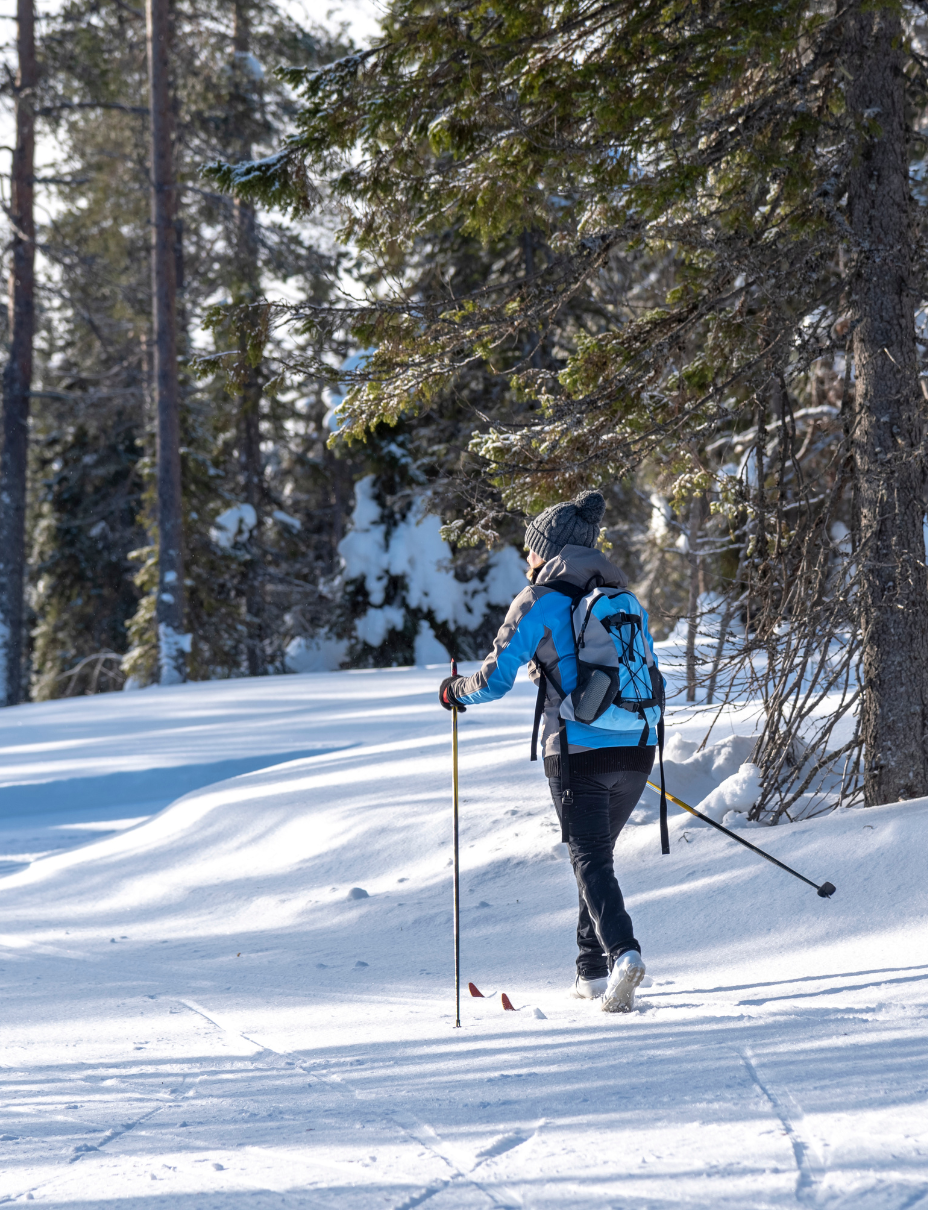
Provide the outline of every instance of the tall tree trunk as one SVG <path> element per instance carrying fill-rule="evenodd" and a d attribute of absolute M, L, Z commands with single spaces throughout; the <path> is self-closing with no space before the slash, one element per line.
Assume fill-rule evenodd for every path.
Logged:
<path fill-rule="evenodd" d="M 688 543 L 687 557 L 690 567 L 686 652 L 687 702 L 695 702 L 697 686 L 697 656 L 696 645 L 698 632 L 700 595 L 705 591 L 703 564 L 701 549 L 701 534 L 705 510 L 705 501 L 703 495 L 693 495 L 690 504 L 687 539 Z"/>
<path fill-rule="evenodd" d="M 169 0 L 147 0 L 147 15 L 151 148 L 152 260 L 155 395 L 157 412 L 157 497 L 159 553 L 159 580 L 156 617 L 158 621 L 160 678 L 162 684 L 176 684 L 186 680 L 186 654 L 190 649 L 190 636 L 184 633 L 184 583 L 179 401 L 176 319 L 176 194 L 173 157 L 173 114 L 169 83 L 169 66 L 172 17 Z"/>
<path fill-rule="evenodd" d="M 916 358 L 910 250 L 913 236 L 908 181 L 901 22 L 895 6 L 866 7 L 857 3 L 848 15 L 845 36 L 849 81 L 846 93 L 849 114 L 861 132 L 860 146 L 850 174 L 848 200 L 855 245 L 850 290 L 856 384 L 855 422 L 852 438 L 857 487 L 864 687 L 861 726 L 865 749 L 864 797 L 868 806 L 928 794 L 928 580 L 924 564 L 925 474 L 921 447 L 924 431 Z"/>
<path fill-rule="evenodd" d="M 251 554 L 246 571 L 246 611 L 247 617 L 246 658 L 249 675 L 256 676 L 265 674 L 267 670 L 263 645 L 264 613 L 264 579 L 260 550 L 263 503 L 263 469 L 260 442 L 260 405 L 262 390 L 256 369 L 249 365 L 241 390 L 240 401 L 241 435 L 240 460 L 245 499 L 255 510 L 256 522 L 250 537 Z M 252 207 L 236 201 L 236 209 L 251 212 L 240 216 L 239 232 L 254 226 L 254 212 Z M 247 338 L 243 332 L 240 338 L 241 352 L 245 351 Z"/>
<path fill-rule="evenodd" d="M 33 365 L 35 232 L 33 211 L 35 124 L 34 108 L 37 77 L 33 0 L 17 0 L 17 34 L 18 68 L 15 91 L 16 143 L 12 158 L 11 191 L 12 258 L 9 291 L 10 356 L 3 375 L 2 449 L 0 453 L 0 704 L 13 705 L 21 701 L 23 684 L 25 533 L 29 407 Z"/>
<path fill-rule="evenodd" d="M 239 332 L 239 349 L 241 360 L 246 366 L 240 394 L 240 463 L 245 499 L 254 509 L 257 520 L 250 539 L 252 554 L 246 569 L 246 607 L 247 621 L 246 658 L 249 676 L 264 675 L 267 670 L 263 644 L 264 610 L 263 568 L 259 556 L 263 498 L 263 469 L 260 445 L 260 407 L 262 391 L 257 369 L 247 361 L 248 329 L 243 325 Z M 252 146 L 249 134 L 254 124 L 253 108 L 255 83 L 250 56 L 250 30 L 246 0 L 237 0 L 234 13 L 233 45 L 236 57 L 236 78 L 239 94 L 237 99 L 241 120 L 242 140 L 239 159 L 251 160 Z M 256 211 L 250 203 L 236 198 L 235 209 L 237 248 L 237 302 L 253 303 L 259 295 L 259 266 Z"/>

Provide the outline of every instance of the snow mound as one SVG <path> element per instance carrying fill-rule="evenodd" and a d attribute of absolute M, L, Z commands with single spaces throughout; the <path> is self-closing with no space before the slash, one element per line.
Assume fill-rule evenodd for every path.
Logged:
<path fill-rule="evenodd" d="M 664 771 L 667 790 L 691 806 L 707 801 L 713 792 L 739 771 L 751 753 L 755 742 L 754 737 L 743 735 L 730 735 L 700 749 L 700 744 L 671 729 L 664 751 Z M 633 816 L 633 822 L 650 823 L 657 819 L 658 799 L 647 794 Z M 657 783 L 659 772 L 656 760 L 650 779 Z M 742 809 L 729 806 L 724 810 Z"/>
<path fill-rule="evenodd" d="M 755 737 L 744 735 L 731 735 L 706 745 L 700 752 L 699 745 L 672 731 L 665 747 L 664 761 L 670 789 L 692 805 L 703 799 L 724 780 L 733 774 L 749 759 L 755 743 Z"/>
<path fill-rule="evenodd" d="M 716 822 L 721 822 L 730 813 L 747 813 L 758 799 L 761 792 L 761 771 L 755 764 L 745 763 L 733 774 L 728 777 L 698 804 L 696 809 Z"/>

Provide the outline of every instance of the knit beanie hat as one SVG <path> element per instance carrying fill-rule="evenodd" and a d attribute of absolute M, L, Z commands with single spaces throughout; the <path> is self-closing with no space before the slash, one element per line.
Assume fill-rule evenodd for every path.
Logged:
<path fill-rule="evenodd" d="M 598 539 L 600 523 L 605 513 L 605 500 L 599 491 L 583 491 L 572 501 L 554 505 L 546 509 L 529 523 L 525 536 L 525 548 L 536 553 L 546 561 L 558 555 L 563 548 L 570 544 L 593 547 Z"/>

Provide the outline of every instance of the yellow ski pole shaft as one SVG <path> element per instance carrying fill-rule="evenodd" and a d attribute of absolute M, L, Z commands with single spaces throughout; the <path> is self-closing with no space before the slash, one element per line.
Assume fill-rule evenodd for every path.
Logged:
<path fill-rule="evenodd" d="M 679 807 L 735 840 L 758 855 L 816 889 L 819 897 L 829 898 L 836 890 L 834 885 L 826 881 L 820 886 L 769 854 L 753 845 L 732 831 L 693 808 L 679 798 L 665 791 L 666 797 Z M 660 793 L 660 787 L 649 780 L 647 784 L 653 789 Z"/>
<path fill-rule="evenodd" d="M 458 772 L 458 716 L 457 707 L 452 707 L 452 778 L 453 800 L 453 910 L 454 932 L 454 959 L 456 1010 L 455 1027 L 460 1029 L 460 922 L 459 899 L 459 795 Z M 452 676 L 457 676 L 456 661 L 452 659 L 451 664 Z"/>

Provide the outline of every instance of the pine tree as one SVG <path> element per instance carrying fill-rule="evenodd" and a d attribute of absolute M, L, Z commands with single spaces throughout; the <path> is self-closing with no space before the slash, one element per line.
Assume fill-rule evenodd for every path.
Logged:
<path fill-rule="evenodd" d="M 186 587 L 185 583 L 181 465 L 180 383 L 178 378 L 177 273 L 178 244 L 174 122 L 174 103 L 170 79 L 173 62 L 174 11 L 170 0 L 146 0 L 150 152 L 152 304 L 153 326 L 154 395 L 156 416 L 156 456 L 158 564 L 157 606 L 160 682 L 167 685 L 186 680 L 186 658 L 192 637 L 184 631 Z"/>
<path fill-rule="evenodd" d="M 622 0 L 615 4 L 444 5 L 398 0 L 388 10 L 381 42 L 318 73 L 289 72 L 303 99 L 299 137 L 248 175 L 219 167 L 216 178 L 243 197 L 264 197 L 303 211 L 324 196 L 341 201 L 345 237 L 373 254 L 415 255 L 415 242 L 455 224 L 484 242 L 537 231 L 557 255 L 534 277 L 425 300 L 398 290 L 341 316 L 375 352 L 345 405 L 344 433 L 361 437 L 378 423 L 421 413 L 469 367 L 533 331 L 551 329 L 556 342 L 567 301 L 592 294 L 614 257 L 673 255 L 675 279 L 658 306 L 640 310 L 630 291 L 614 299 L 600 330 L 578 335 L 561 368 L 522 364 L 512 385 L 537 404 L 518 426 L 485 423 L 470 445 L 509 508 L 529 509 L 591 477 L 612 482 L 652 463 L 661 466 L 678 518 L 692 513 L 691 533 L 706 502 L 728 524 L 736 567 L 728 571 L 745 635 L 741 656 L 762 659 L 767 725 L 760 750 L 768 793 L 783 785 L 783 761 L 804 725 L 817 757 L 787 776 L 799 796 L 825 760 L 843 758 L 859 740 L 826 750 L 838 718 L 856 706 L 857 630 L 862 626 L 864 793 L 870 803 L 927 791 L 928 597 L 921 533 L 924 466 L 913 313 L 913 219 L 904 106 L 924 107 L 922 62 L 905 48 L 903 20 L 915 7 L 854 1 L 835 9 L 793 0 L 718 0 L 705 4 Z M 837 447 L 802 466 L 797 407 L 822 365 L 844 362 Z M 853 556 L 836 575 L 830 530 L 847 509 L 856 482 Z M 834 689 L 841 701 L 812 733 L 809 701 Z M 751 441 L 735 474 L 717 454 L 747 430 Z M 469 521 L 474 537 L 493 528 L 479 502 Z M 338 319 L 295 309 L 297 322 L 334 324 Z M 831 642 L 840 630 L 851 636 L 834 659 Z M 703 555 L 693 553 L 691 582 L 698 585 Z"/>
<path fill-rule="evenodd" d="M 10 210 L 12 249 L 9 296 L 10 350 L 2 381 L 2 444 L 0 448 L 0 705 L 15 705 L 21 700 L 23 686 L 24 624 L 24 587 L 26 548 L 26 508 L 29 416 L 33 371 L 33 346 L 35 323 L 35 261 L 34 174 L 36 94 L 39 80 L 35 40 L 35 17 L 33 0 L 17 0 L 17 70 L 14 88 L 16 141 L 12 159 Z"/>
<path fill-rule="evenodd" d="M 304 31 L 269 5 L 254 6 L 249 54 L 236 51 L 234 5 L 216 4 L 207 23 L 202 10 L 178 5 L 174 59 L 179 196 L 175 248 L 178 295 L 178 335 L 187 630 L 194 634 L 188 674 L 195 678 L 246 673 L 256 652 L 262 667 L 282 668 L 289 626 L 320 625 L 316 583 L 334 570 L 336 534 L 331 528 L 331 458 L 322 474 L 303 465 L 319 439 L 307 431 L 325 411 L 320 381 L 300 383 L 298 392 L 260 399 L 260 428 L 251 427 L 251 471 L 245 472 L 242 393 L 228 394 L 224 378 L 197 380 L 192 372 L 205 307 L 217 297 L 239 297 L 241 210 L 203 185 L 198 169 L 206 159 L 241 146 L 247 103 L 255 146 L 285 131 L 291 104 L 288 91 L 263 78 L 259 60 L 307 63 L 329 54 L 327 35 Z M 148 251 L 145 28 L 140 15 L 120 4 L 87 4 L 80 0 L 53 16 L 46 35 L 48 74 L 42 109 L 61 149 L 54 223 L 46 238 L 55 269 L 46 289 L 40 357 L 43 389 L 37 420 L 44 443 L 40 460 L 72 467 L 92 446 L 103 464 L 136 448 L 135 483 L 146 499 L 137 520 L 109 533 L 130 593 L 139 603 L 127 638 L 122 607 L 106 633 L 122 633 L 127 672 L 140 684 L 157 678 L 157 521 L 153 489 L 154 419 L 150 390 L 153 372 Z M 39 576 L 33 593 L 36 613 L 54 619 L 55 640 L 42 638 L 36 675 L 46 692 L 70 683 L 58 676 L 97 651 L 67 605 L 88 595 L 84 564 L 51 547 L 70 531 L 62 508 L 108 513 L 104 502 L 69 492 L 48 493 L 39 507 L 45 520 L 35 555 L 37 566 L 52 561 L 75 578 Z M 328 288 L 331 263 L 304 234 L 259 217 L 253 227 L 259 279 L 288 280 L 297 295 L 320 298 Z M 256 431 L 260 440 L 262 517 L 250 533 L 228 546 L 214 539 L 216 517 L 248 499 L 248 475 L 254 485 Z M 250 625 L 256 583 L 268 609 L 257 649 Z M 307 519 L 300 529 L 274 518 L 298 510 Z M 253 373 L 262 390 L 269 373 L 258 363 Z M 328 510 L 322 527 L 311 523 L 317 507 Z"/>
<path fill-rule="evenodd" d="M 34 697 L 43 698 L 122 688 L 120 662 L 127 645 L 127 626 L 136 609 L 138 596 L 129 574 L 126 548 L 139 539 L 137 519 L 141 506 L 141 481 L 137 467 L 140 454 L 133 422 L 125 413 L 117 428 L 112 427 L 120 414 L 109 413 L 105 436 L 89 420 L 77 424 L 65 441 L 53 430 L 37 442 L 36 461 L 40 485 L 34 538 L 35 596 L 41 604 L 34 636 L 33 662 L 43 672 L 34 689 Z"/>

